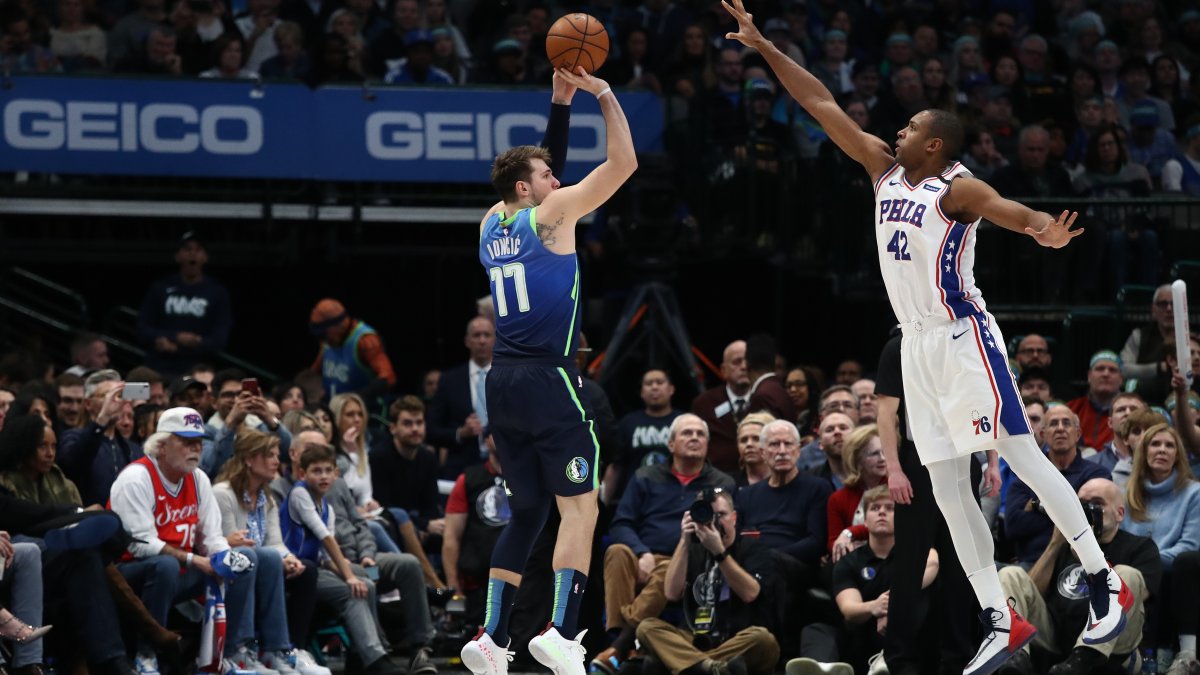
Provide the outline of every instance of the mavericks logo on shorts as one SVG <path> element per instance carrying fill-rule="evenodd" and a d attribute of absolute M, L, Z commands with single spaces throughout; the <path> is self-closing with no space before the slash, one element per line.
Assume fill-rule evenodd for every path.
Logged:
<path fill-rule="evenodd" d="M 577 456 L 571 460 L 566 467 L 566 475 L 568 479 L 575 483 L 582 483 L 588 478 L 589 472 L 589 466 L 587 461 L 583 458 Z"/>

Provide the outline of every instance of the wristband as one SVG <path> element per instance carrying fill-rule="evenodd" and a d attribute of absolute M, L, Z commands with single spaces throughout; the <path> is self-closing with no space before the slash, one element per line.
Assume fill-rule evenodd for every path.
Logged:
<path fill-rule="evenodd" d="M 728 556 L 728 552 L 724 550 L 721 553 L 714 555 L 714 559 L 718 564 L 724 561 Z"/>
<path fill-rule="evenodd" d="M 603 95 L 612 93 L 611 92 L 611 87 L 606 87 L 606 88 L 597 94 L 596 93 L 596 98 L 598 99 L 602 97 Z"/>
<path fill-rule="evenodd" d="M 185 561 L 185 567 L 190 568 L 192 567 L 193 560 L 194 558 L 194 554 L 189 552 L 186 556 Z"/>

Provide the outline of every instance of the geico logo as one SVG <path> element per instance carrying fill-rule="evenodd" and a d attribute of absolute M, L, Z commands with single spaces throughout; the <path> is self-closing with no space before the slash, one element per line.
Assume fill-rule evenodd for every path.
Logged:
<path fill-rule="evenodd" d="M 6 143 L 13 148 L 28 150 L 58 150 L 172 153 L 179 154 L 201 151 L 224 155 L 248 155 L 260 151 L 263 144 L 263 120 L 259 111 L 248 106 L 216 105 L 199 108 L 187 104 L 157 103 L 140 106 L 135 103 L 80 101 L 59 102 L 39 99 L 16 99 L 4 106 L 3 134 Z"/>
<path fill-rule="evenodd" d="M 543 133 L 548 121 L 546 115 L 527 113 L 505 113 L 494 116 L 490 113 L 426 113 L 382 111 L 371 114 L 367 119 L 365 128 L 367 149 L 372 158 L 384 160 L 492 160 L 495 155 L 514 146 L 512 139 L 515 129 L 532 130 L 535 135 Z M 606 156 L 605 126 L 601 114 L 578 114 L 571 117 L 572 135 L 581 135 L 585 141 L 582 147 L 571 146 L 568 151 L 571 161 L 602 162 Z"/>

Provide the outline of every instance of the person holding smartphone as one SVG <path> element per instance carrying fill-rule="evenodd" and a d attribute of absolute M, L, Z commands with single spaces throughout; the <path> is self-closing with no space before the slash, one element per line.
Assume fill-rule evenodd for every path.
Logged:
<path fill-rule="evenodd" d="M 85 401 L 84 406 L 89 421 L 84 427 L 65 431 L 59 443 L 57 462 L 67 477 L 75 483 L 85 504 L 107 504 L 111 487 L 118 473 L 128 464 L 143 456 L 142 447 L 117 432 L 117 423 L 123 414 L 129 411 L 130 403 L 123 398 L 124 383 L 116 370 L 106 369 L 92 374 L 86 379 L 84 387 Z"/>

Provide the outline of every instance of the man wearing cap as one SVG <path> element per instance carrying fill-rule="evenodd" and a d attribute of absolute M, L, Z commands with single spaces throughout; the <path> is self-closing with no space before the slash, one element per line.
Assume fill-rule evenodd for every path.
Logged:
<path fill-rule="evenodd" d="M 1200 198 L 1200 116 L 1193 116 L 1188 119 L 1185 133 L 1184 152 L 1175 154 L 1173 158 L 1164 163 L 1161 176 L 1162 190 L 1169 192 L 1180 192 Z"/>
<path fill-rule="evenodd" d="M 454 83 L 452 76 L 444 70 L 433 65 L 433 39 L 429 31 L 419 29 L 410 31 L 406 36 L 407 50 L 407 57 L 388 62 L 389 68 L 384 80 L 390 84 L 449 85 Z"/>
<path fill-rule="evenodd" d="M 1098 75 L 1101 92 L 1105 97 L 1119 98 L 1123 95 L 1124 91 L 1119 75 L 1122 65 L 1122 58 L 1118 46 L 1112 40 L 1104 39 L 1097 43 L 1093 50 L 1094 64 Z"/>
<path fill-rule="evenodd" d="M 786 19 L 777 17 L 765 21 L 763 34 L 781 51 L 803 66 L 807 61 L 801 49 L 791 40 L 791 26 Z M 747 54 L 757 53 L 752 50 L 747 50 Z"/>
<path fill-rule="evenodd" d="M 381 339 L 375 330 L 363 321 L 351 318 L 342 304 L 338 300 L 326 298 L 318 302 L 310 314 L 310 332 L 322 339 L 320 352 L 310 369 L 322 374 L 325 392 L 328 399 L 339 393 L 356 393 L 368 401 L 383 395 L 396 384 L 396 376 Z"/>
<path fill-rule="evenodd" d="M 83 504 L 103 504 L 107 502 L 113 481 L 124 466 L 142 456 L 142 448 L 116 432 L 116 423 L 123 414 L 132 414 L 129 402 L 122 400 L 121 395 L 124 386 L 120 374 L 113 370 L 100 370 L 89 376 L 84 385 L 84 408 L 89 422 L 81 428 L 66 431 L 60 439 L 56 461 L 65 474 L 78 486 Z"/>
<path fill-rule="evenodd" d="M 257 556 L 251 547 L 237 547 L 237 555 L 229 555 L 230 545 L 222 533 L 221 515 L 208 478 L 199 468 L 202 441 L 206 434 L 202 416 L 192 408 L 177 407 L 166 410 L 158 420 L 157 431 L 146 440 L 148 455 L 132 462 L 116 477 L 108 507 L 118 515 L 133 540 L 117 567 L 158 622 L 166 626 L 169 609 L 178 600 L 195 598 L 204 592 L 206 578 L 221 576 L 230 579 L 225 592 L 229 636 L 239 635 L 245 608 L 257 579 L 254 567 Z M 256 655 L 230 639 L 226 646 L 226 658 L 235 659 L 239 670 L 255 670 L 264 675 L 281 675 L 281 671 L 268 670 L 257 661 Z M 140 640 L 134 662 L 140 675 L 156 675 L 159 671 L 156 655 L 151 644 Z"/>
<path fill-rule="evenodd" d="M 1132 123 L 1132 116 L 1134 109 L 1144 104 L 1152 105 L 1157 113 L 1155 123 L 1170 132 L 1174 132 L 1175 126 L 1174 115 L 1170 105 L 1166 101 L 1148 94 L 1151 81 L 1149 65 L 1145 60 L 1135 58 L 1128 61 L 1122 65 L 1120 70 L 1122 87 L 1120 96 L 1115 99 L 1121 119 L 1122 126 L 1129 128 Z"/>
<path fill-rule="evenodd" d="M 1145 166 L 1151 177 L 1157 181 L 1160 177 L 1165 163 L 1176 155 L 1177 151 L 1173 135 L 1160 125 L 1160 114 L 1151 101 L 1143 100 L 1134 107 L 1130 115 L 1132 130 L 1128 144 L 1129 160 Z"/>
<path fill-rule="evenodd" d="M 529 77 L 525 64 L 525 50 L 517 40 L 510 38 L 503 38 L 492 46 L 490 68 L 478 78 L 482 81 L 495 84 L 517 84 L 527 82 Z"/>
<path fill-rule="evenodd" d="M 1111 350 L 1101 350 L 1093 355 L 1089 361 L 1088 382 L 1088 390 L 1085 395 L 1067 402 L 1067 406 L 1078 416 L 1081 433 L 1085 445 L 1094 448 L 1101 448 L 1112 439 L 1113 431 L 1109 423 L 1113 402 L 1124 381 L 1121 372 L 1121 357 Z"/>
<path fill-rule="evenodd" d="M 138 317 L 137 333 L 139 341 L 147 348 L 145 364 L 161 373 L 174 375 L 182 373 L 198 362 L 207 359 L 226 346 L 232 322 L 229 294 L 225 287 L 203 273 L 208 259 L 206 250 L 194 232 L 188 232 L 182 238 L 175 256 L 180 271 L 153 284 L 144 297 Z"/>

